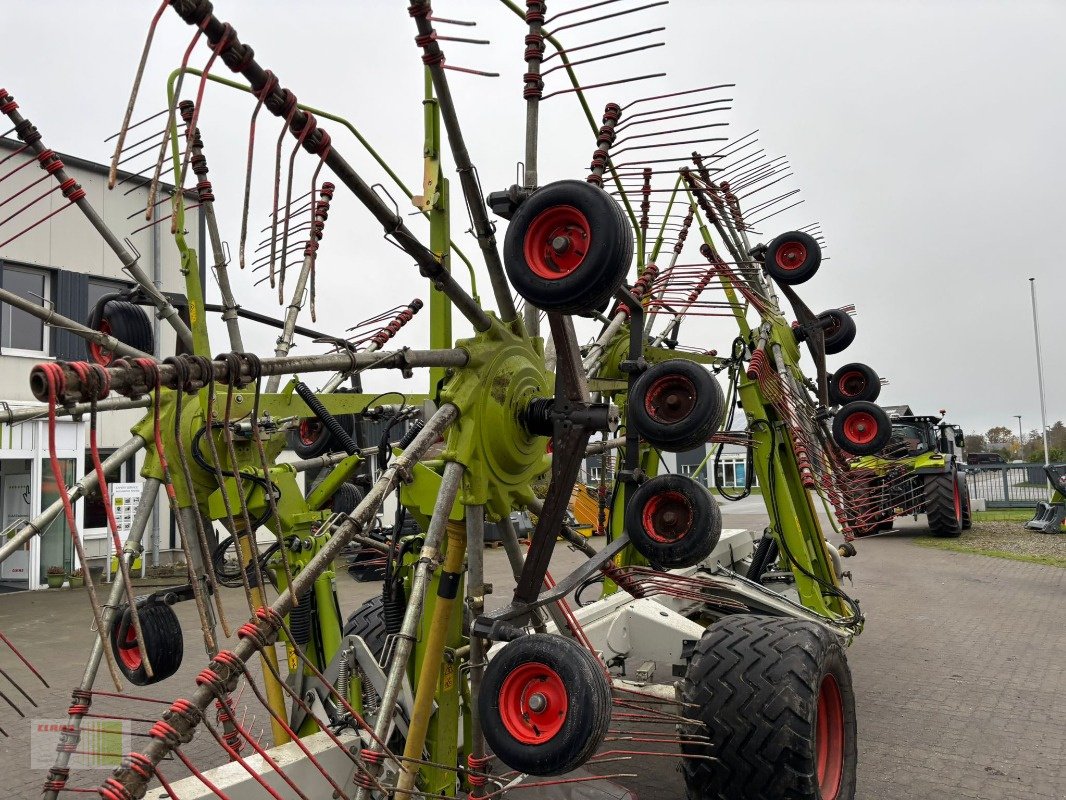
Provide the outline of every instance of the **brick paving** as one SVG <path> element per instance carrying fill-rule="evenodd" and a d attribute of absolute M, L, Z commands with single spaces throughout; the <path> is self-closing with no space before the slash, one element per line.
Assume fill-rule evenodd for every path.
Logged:
<path fill-rule="evenodd" d="M 854 591 L 868 617 L 866 630 L 849 652 L 857 693 L 860 746 L 857 796 L 862 800 L 939 800 L 950 798 L 1009 800 L 1066 798 L 1066 641 L 1066 570 L 919 547 L 908 540 L 913 534 L 905 527 L 895 534 L 861 541 L 860 556 L 847 564 L 857 576 Z M 64 718 L 70 689 L 79 679 L 91 639 L 90 617 L 83 593 L 65 590 L 0 596 L 0 628 L 40 667 L 52 685 L 51 691 L 33 682 L 6 649 L 0 647 L 0 665 L 16 676 L 39 704 L 36 717 Z M 29 770 L 28 723 L 0 704 L 0 723 L 13 737 L 0 740 L 0 787 L 5 798 L 38 798 L 44 771 Z M 685 794 L 675 761 L 666 758 L 641 760 L 619 768 L 642 776 L 624 783 L 643 799 L 681 800 Z M 186 661 L 176 677 L 137 693 L 171 700 L 190 691 L 195 673 L 203 666 L 197 633 L 186 636 Z M 377 591 L 379 584 L 358 584 L 341 575 L 338 582 L 343 607 L 350 610 Z M 487 577 L 503 590 L 511 580 L 502 550 L 486 552 Z M 201 734 L 186 749 L 198 764 L 217 757 L 217 749 Z M 225 591 L 231 624 L 242 618 L 243 597 L 238 589 Z M 754 506 L 725 524 L 759 527 L 764 523 Z M 181 604 L 179 614 L 188 631 L 199 631 L 193 604 Z M 556 575 L 577 562 L 575 555 L 560 548 Z M 162 706 L 140 704 L 128 713 L 154 717 Z M 184 771 L 169 762 L 163 770 L 169 779 L 181 778 Z M 101 772 L 85 776 L 80 785 L 94 785 Z M 259 730 L 266 722 L 261 713 L 249 726 Z M 100 700 L 100 709 L 116 709 L 116 703 Z M 14 692 L 0 680 L 0 689 L 14 698 Z M 96 687 L 109 689 L 103 677 Z"/>

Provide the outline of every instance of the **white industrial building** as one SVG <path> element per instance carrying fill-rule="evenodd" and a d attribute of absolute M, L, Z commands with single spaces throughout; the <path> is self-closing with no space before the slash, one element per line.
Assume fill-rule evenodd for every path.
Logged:
<path fill-rule="evenodd" d="M 0 287 L 83 323 L 100 296 L 132 286 L 118 259 L 81 212 L 56 191 L 38 203 L 15 213 L 38 193 L 53 188 L 51 177 L 15 200 L 14 193 L 45 175 L 35 162 L 18 171 L 0 186 L 0 243 L 55 211 L 60 211 L 0 249 Z M 111 229 L 140 255 L 139 265 L 165 294 L 185 295 L 179 255 L 171 237 L 169 221 L 147 226 L 144 213 L 148 195 L 148 179 L 119 172 L 120 184 L 113 190 L 106 189 L 108 167 L 59 153 L 68 173 L 86 190 L 87 198 Z M 59 498 L 49 461 L 47 417 L 0 427 L 0 540 Z M 50 327 L 25 311 L 0 305 L 0 401 L 11 408 L 46 407 L 32 398 L 28 378 L 31 368 L 45 359 L 82 360 L 88 356 L 84 341 L 70 332 Z M 30 589 L 42 587 L 50 565 L 70 569 L 76 564 L 70 535 L 62 515 L 39 537 L 33 537 L 23 550 L 0 564 L 0 589 Z M 71 485 L 93 467 L 88 455 L 87 422 L 60 419 L 57 431 L 57 449 Z M 78 524 L 91 566 L 102 565 L 110 549 L 105 511 L 98 496 L 76 504 Z M 143 409 L 99 414 L 98 441 L 102 459 L 131 438 L 130 429 L 144 414 Z M 148 557 L 174 548 L 174 535 L 164 501 L 145 537 Z M 0 178 L 34 157 L 18 152 L 21 142 L 0 138 Z M 148 309 L 155 324 L 156 355 L 164 357 L 175 352 L 175 336 L 169 325 L 155 318 L 154 310 Z M 186 240 L 199 247 L 202 279 L 204 268 L 203 228 L 197 212 L 186 215 Z M 109 482 L 138 482 L 143 455 L 138 455 L 109 477 Z M 171 194 L 174 188 L 163 184 L 159 197 Z M 169 211 L 161 210 L 155 217 L 165 217 Z"/>

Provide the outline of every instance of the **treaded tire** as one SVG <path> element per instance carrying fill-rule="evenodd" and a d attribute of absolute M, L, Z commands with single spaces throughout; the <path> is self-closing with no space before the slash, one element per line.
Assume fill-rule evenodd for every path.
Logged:
<path fill-rule="evenodd" d="M 349 482 L 343 482 L 331 498 L 330 503 L 332 513 L 339 513 L 350 514 L 364 498 L 364 494 L 360 488 L 354 484 Z"/>
<path fill-rule="evenodd" d="M 872 455 L 882 450 L 888 443 L 892 433 L 891 423 L 885 411 L 873 403 L 864 401 L 857 401 L 848 404 L 839 409 L 833 417 L 832 434 L 835 443 L 844 451 L 855 456 L 863 456 Z"/>
<path fill-rule="evenodd" d="M 957 472 L 956 476 L 959 486 L 961 505 L 961 527 L 964 531 L 972 528 L 972 515 L 969 491 L 964 473 Z"/>
<path fill-rule="evenodd" d="M 853 318 L 845 312 L 838 309 L 831 309 L 818 315 L 818 319 L 822 326 L 825 344 L 825 352 L 829 355 L 837 354 L 845 350 L 855 339 L 857 332 L 856 324 Z"/>
<path fill-rule="evenodd" d="M 148 315 L 143 308 L 131 302 L 120 300 L 110 300 L 105 303 L 98 316 L 96 307 L 91 311 L 87 326 L 95 330 L 109 334 L 124 344 L 148 354 L 153 353 L 155 348 L 153 327 Z M 115 358 L 115 354 L 94 343 L 86 341 L 90 361 L 103 366 L 109 365 Z"/>
<path fill-rule="evenodd" d="M 586 314 L 606 306 L 622 282 L 633 257 L 633 232 L 623 211 L 605 191 L 584 181 L 562 180 L 542 186 L 518 207 L 506 231 L 503 252 L 505 268 L 513 288 L 528 302 L 542 310 L 567 314 Z M 553 249 L 553 242 L 562 242 L 563 250 Z"/>
<path fill-rule="evenodd" d="M 625 513 L 625 528 L 635 549 L 655 566 L 665 569 L 677 569 L 696 565 L 709 556 L 719 542 L 722 526 L 721 511 L 715 499 L 705 487 L 690 478 L 674 474 L 664 474 L 652 478 L 641 484 L 628 500 Z"/>
<path fill-rule="evenodd" d="M 687 733 L 710 736 L 710 747 L 683 745 L 681 750 L 696 755 L 714 754 L 718 762 L 685 758 L 681 764 L 690 800 L 855 800 L 857 748 L 855 706 L 851 675 L 841 640 L 815 623 L 788 618 L 730 615 L 711 625 L 697 644 L 682 686 L 682 701 L 693 705 L 690 712 L 707 726 L 688 728 Z M 825 771 L 840 778 L 834 791 L 831 778 L 819 780 L 819 744 L 837 744 L 824 750 L 837 755 L 826 759 L 839 769 Z M 827 676 L 832 676 L 840 704 L 834 704 Z M 837 736 L 818 735 L 820 720 Z M 826 706 L 818 702 L 824 690 Z"/>
<path fill-rule="evenodd" d="M 724 394 L 721 386 L 714 376 L 699 364 L 682 359 L 672 359 L 654 365 L 642 373 L 633 384 L 627 406 L 627 423 L 654 447 L 671 452 L 682 452 L 702 445 L 722 425 L 726 409 Z"/>
<path fill-rule="evenodd" d="M 509 642 L 490 660 L 484 674 L 478 702 L 478 711 L 486 740 L 494 754 L 508 767 L 531 775 L 548 776 L 566 773 L 584 764 L 600 745 L 610 724 L 612 703 L 611 690 L 602 664 L 596 656 L 573 640 L 549 634 L 529 634 Z M 534 711 L 532 703 L 537 694 L 548 699 L 542 711 Z"/>
<path fill-rule="evenodd" d="M 936 536 L 946 538 L 956 538 L 962 533 L 962 504 L 955 473 L 945 473 L 926 477 L 924 483 L 925 507 L 930 531 Z"/>
<path fill-rule="evenodd" d="M 764 266 L 767 273 L 779 284 L 794 285 L 802 284 L 813 277 L 818 270 L 821 262 L 821 250 L 816 240 L 808 234 L 800 231 L 792 231 L 781 234 L 773 239 L 767 247 L 764 256 Z"/>
<path fill-rule="evenodd" d="M 828 379 L 828 394 L 831 405 L 844 405 L 850 402 L 859 401 L 873 402 L 877 400 L 881 389 L 880 379 L 876 372 L 866 364 L 856 362 L 845 365 L 836 370 Z"/>
<path fill-rule="evenodd" d="M 364 603 L 350 615 L 342 630 L 344 636 L 357 635 L 361 637 L 367 645 L 370 651 L 380 660 L 385 648 L 387 635 L 384 611 L 384 601 L 382 595 L 377 595 Z"/>
<path fill-rule="evenodd" d="M 139 686 L 155 684 L 175 674 L 181 664 L 183 656 L 183 639 L 181 626 L 173 609 L 167 604 L 160 602 L 146 602 L 146 598 L 137 598 L 138 612 L 146 651 L 154 673 L 150 678 L 147 674 L 136 643 L 135 631 L 129 606 L 124 605 L 119 609 L 111 629 L 110 642 L 117 666 L 130 683 Z"/>

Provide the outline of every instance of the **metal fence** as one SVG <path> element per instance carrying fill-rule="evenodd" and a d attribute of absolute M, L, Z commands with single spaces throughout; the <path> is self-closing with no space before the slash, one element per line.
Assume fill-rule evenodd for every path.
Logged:
<path fill-rule="evenodd" d="M 972 498 L 984 499 L 988 508 L 1032 507 L 1038 502 L 1048 500 L 1049 488 L 1043 464 L 1009 463 L 1007 464 L 991 464 L 969 465 L 965 467 L 968 486 Z"/>

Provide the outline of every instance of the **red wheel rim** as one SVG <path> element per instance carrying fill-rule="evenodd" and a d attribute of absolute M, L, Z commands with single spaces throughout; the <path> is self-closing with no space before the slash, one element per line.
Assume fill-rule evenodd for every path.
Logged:
<path fill-rule="evenodd" d="M 114 354 L 100 345 L 94 342 L 89 343 L 90 356 L 93 361 L 99 365 L 106 366 L 110 364 L 114 358 Z M 104 319 L 98 325 L 97 330 L 101 333 L 108 335 L 112 335 L 112 328 L 108 320 Z"/>
<path fill-rule="evenodd" d="M 499 708 L 502 722 L 507 731 L 515 740 L 527 745 L 545 744 L 557 735 L 565 723 L 568 707 L 568 697 L 565 683 L 555 670 L 541 662 L 528 662 L 517 667 L 505 678 L 499 692 Z"/>
<path fill-rule="evenodd" d="M 822 800 L 834 800 L 838 797 L 843 777 L 845 738 L 845 729 L 843 703 L 838 683 L 833 675 L 827 674 L 823 679 L 819 691 L 815 740 L 819 789 Z"/>
<path fill-rule="evenodd" d="M 653 496 L 644 506 L 642 520 L 644 530 L 649 537 L 658 542 L 666 544 L 678 542 L 691 531 L 694 515 L 692 505 L 683 493 L 675 491 L 666 491 Z"/>
<path fill-rule="evenodd" d="M 962 518 L 961 503 L 961 497 L 957 480 L 953 481 L 954 508 L 956 521 L 961 525 Z"/>
<path fill-rule="evenodd" d="M 775 255 L 775 261 L 778 267 L 787 271 L 792 271 L 800 268 L 806 263 L 807 257 L 807 249 L 803 243 L 799 241 L 789 241 L 779 246 Z"/>
<path fill-rule="evenodd" d="M 823 334 L 826 338 L 830 338 L 835 335 L 840 331 L 842 323 L 839 315 L 835 313 L 829 313 L 827 316 L 828 321 L 823 330 Z"/>
<path fill-rule="evenodd" d="M 647 391 L 644 402 L 645 412 L 656 422 L 669 425 L 678 423 L 688 417 L 695 408 L 697 400 L 696 387 L 690 379 L 680 374 L 669 374 L 661 377 L 654 381 Z"/>
<path fill-rule="evenodd" d="M 119 657 L 125 667 L 130 670 L 136 670 L 141 667 L 141 658 L 139 650 L 137 646 L 136 632 L 134 628 L 131 624 L 127 630 L 124 641 L 119 648 Z"/>
<path fill-rule="evenodd" d="M 867 387 L 867 381 L 865 376 L 860 371 L 851 371 L 842 375 L 838 380 L 838 390 L 841 395 L 846 398 L 854 398 L 862 395 L 865 391 Z"/>
<path fill-rule="evenodd" d="M 312 419 L 304 419 L 299 422 L 298 435 L 301 444 L 308 446 L 315 444 L 322 430 L 322 425 L 318 420 Z"/>
<path fill-rule="evenodd" d="M 558 280 L 568 276 L 578 269 L 584 260 L 591 242 L 591 227 L 583 213 L 576 208 L 564 205 L 545 209 L 532 220 L 526 232 L 523 248 L 525 260 L 531 270 L 539 277 L 550 280 Z"/>
<path fill-rule="evenodd" d="M 876 438 L 878 431 L 878 424 L 876 418 L 868 412 L 862 411 L 857 411 L 848 415 L 843 424 L 843 431 L 846 438 L 851 442 L 858 445 L 867 445 Z"/>

